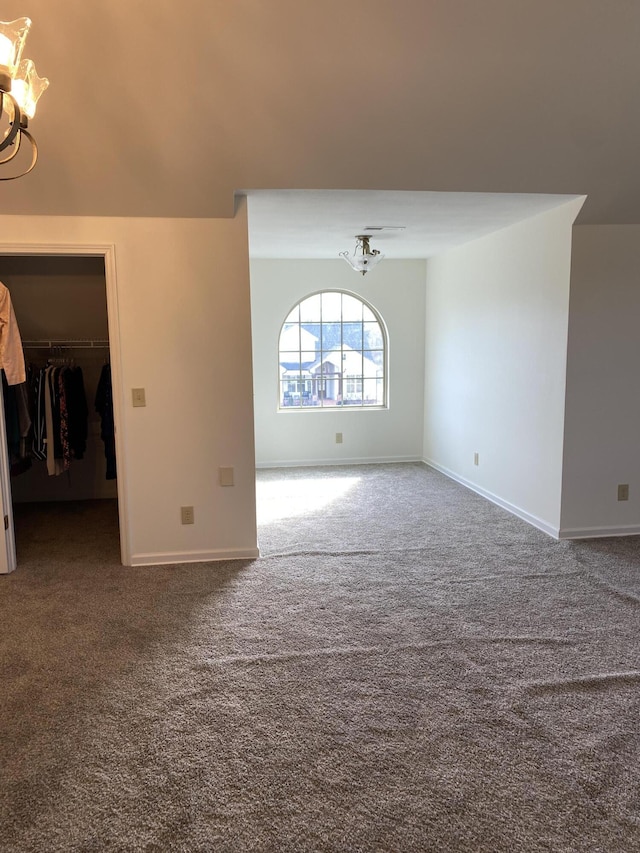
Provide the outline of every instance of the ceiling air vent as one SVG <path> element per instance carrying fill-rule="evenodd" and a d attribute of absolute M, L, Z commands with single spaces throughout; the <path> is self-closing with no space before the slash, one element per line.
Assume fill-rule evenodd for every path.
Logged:
<path fill-rule="evenodd" d="M 365 226 L 364 231 L 375 231 L 379 232 L 384 231 L 396 231 L 405 230 L 406 226 L 392 225 L 393 226 L 385 225 L 387 226 Z"/>

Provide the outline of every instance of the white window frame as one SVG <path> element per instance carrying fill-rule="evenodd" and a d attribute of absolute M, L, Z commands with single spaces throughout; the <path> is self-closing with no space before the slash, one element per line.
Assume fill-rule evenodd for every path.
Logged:
<path fill-rule="evenodd" d="M 278 336 L 278 384 L 276 401 L 278 413 L 335 411 L 354 411 L 358 412 L 387 410 L 389 406 L 389 340 L 385 322 L 378 310 L 359 293 L 337 288 L 325 288 L 307 294 L 295 302 L 290 308 L 281 324 Z M 383 345 L 369 351 L 382 353 L 381 375 L 350 374 L 342 375 L 325 362 L 321 362 L 316 377 L 305 374 L 291 375 L 289 367 L 285 376 L 280 357 L 282 352 L 297 350 L 280 350 L 282 336 L 286 326 L 298 325 L 301 330 L 312 322 L 299 320 L 293 322 L 289 320 L 293 311 L 307 300 L 325 294 L 333 293 L 353 298 L 371 313 L 373 319 L 345 320 L 341 304 L 340 335 L 340 349 L 345 345 L 342 325 L 359 321 L 363 326 L 363 344 L 364 342 L 364 323 L 376 321 Z M 361 396 L 367 384 L 365 380 L 376 380 L 376 400 L 381 389 L 382 403 L 367 404 L 363 401 L 356 402 L 351 391 L 345 389 L 350 385 L 357 385 L 359 380 L 361 387 Z M 341 399 L 330 404 L 323 404 L 327 397 L 321 396 L 316 400 L 315 395 L 323 395 L 330 391 L 335 392 L 337 383 L 344 391 L 335 395 Z M 302 383 L 308 396 L 304 398 L 300 391 L 293 392 L 286 390 L 294 383 Z M 303 347 L 299 336 L 298 363 L 302 364 L 303 353 L 308 352 Z M 335 353 L 336 347 L 330 350 L 317 351 L 320 357 Z M 362 346 L 353 352 L 363 354 L 368 351 Z M 322 313 L 318 322 L 312 324 L 323 326 Z M 289 403 L 285 402 L 284 391 L 287 391 Z M 308 405 L 304 399 L 312 401 Z"/>

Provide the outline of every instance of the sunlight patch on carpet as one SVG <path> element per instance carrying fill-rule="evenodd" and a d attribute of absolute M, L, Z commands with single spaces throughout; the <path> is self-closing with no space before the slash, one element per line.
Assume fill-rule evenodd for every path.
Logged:
<path fill-rule="evenodd" d="M 284 479 L 278 481 L 258 482 L 256 487 L 258 524 L 263 524 L 312 514 L 328 506 L 345 495 L 360 482 L 361 477 L 329 477 L 325 479 L 302 479 L 293 481 Z"/>

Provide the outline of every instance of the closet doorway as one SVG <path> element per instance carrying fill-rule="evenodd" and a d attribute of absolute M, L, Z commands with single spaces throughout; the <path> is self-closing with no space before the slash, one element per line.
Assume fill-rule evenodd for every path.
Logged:
<path fill-rule="evenodd" d="M 49 365 L 73 374 L 75 383 L 80 376 L 86 404 L 86 440 L 82 449 L 71 454 L 71 461 L 61 473 L 51 473 L 45 461 L 29 453 L 23 465 L 11 450 L 12 426 L 9 418 L 3 417 L 1 427 L 3 446 L 2 494 L 5 520 L 6 563 L 0 559 L 0 572 L 8 572 L 20 566 L 21 554 L 33 555 L 41 539 L 43 548 L 72 553 L 75 539 L 91 524 L 102 531 L 99 547 L 115 548 L 124 557 L 118 480 L 114 475 L 119 462 L 115 457 L 115 440 L 105 442 L 103 413 L 96 410 L 96 393 L 111 376 L 113 344 L 108 303 L 107 268 L 113 261 L 108 249 L 99 253 L 89 250 L 73 254 L 58 250 L 6 254 L 0 248 L 0 281 L 8 288 L 22 340 L 28 374 L 36 375 Z"/>

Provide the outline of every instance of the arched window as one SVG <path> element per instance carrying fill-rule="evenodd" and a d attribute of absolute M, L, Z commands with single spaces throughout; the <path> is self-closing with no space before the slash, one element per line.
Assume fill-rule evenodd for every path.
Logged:
<path fill-rule="evenodd" d="M 279 337 L 279 409 L 286 410 L 299 409 L 385 407 L 387 399 L 386 380 L 386 338 L 383 321 L 375 311 L 360 298 L 350 293 L 331 290 L 313 294 L 296 304 L 284 321 Z"/>

